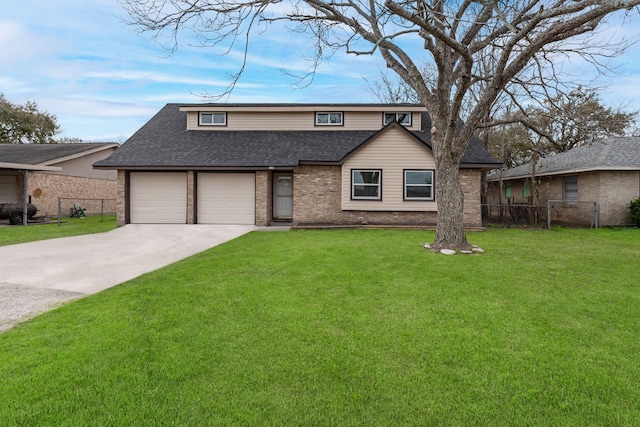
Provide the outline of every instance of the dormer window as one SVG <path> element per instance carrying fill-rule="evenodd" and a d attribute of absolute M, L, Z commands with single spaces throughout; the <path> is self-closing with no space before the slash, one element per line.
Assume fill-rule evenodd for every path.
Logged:
<path fill-rule="evenodd" d="M 204 126 L 226 126 L 226 112 L 199 112 L 199 125 Z"/>
<path fill-rule="evenodd" d="M 316 112 L 316 120 L 315 124 L 321 126 L 339 126 L 343 125 L 343 112 Z"/>
<path fill-rule="evenodd" d="M 406 126 L 411 126 L 412 120 L 412 116 L 411 112 L 399 112 L 395 113 L 384 113 L 384 125 L 387 125 L 392 122 L 396 121 L 400 124 Z"/>

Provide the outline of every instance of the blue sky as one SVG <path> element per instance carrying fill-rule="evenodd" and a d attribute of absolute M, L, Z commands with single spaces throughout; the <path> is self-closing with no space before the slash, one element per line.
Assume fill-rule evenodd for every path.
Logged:
<path fill-rule="evenodd" d="M 125 14 L 115 0 L 22 0 L 4 2 L 0 8 L 0 91 L 12 103 L 36 101 L 41 109 L 56 115 L 62 130 L 60 136 L 75 137 L 90 141 L 110 141 L 123 142 L 168 102 L 188 103 L 208 101 L 199 95 L 205 92 L 215 93 L 227 86 L 229 73 L 235 72 L 240 63 L 238 51 L 226 56 L 217 56 L 209 49 L 189 46 L 188 39 L 182 39 L 178 51 L 171 55 L 148 34 L 138 35 L 133 28 L 124 24 Z M 295 73 L 304 73 L 309 65 L 302 56 L 310 41 L 298 34 L 270 31 L 261 35 L 252 45 L 246 72 L 228 100 L 232 102 L 369 102 L 376 101 L 364 78 L 374 80 L 384 68 L 379 56 L 349 56 L 341 51 L 320 67 L 313 83 L 304 89 L 296 88 L 296 79 L 282 73 L 283 67 Z M 621 75 L 601 82 L 608 87 L 601 97 L 611 106 L 626 105 L 629 110 L 640 110 L 640 46 L 635 46 L 622 57 L 615 60 Z M 630 36 L 637 36 L 639 18 L 629 25 L 609 30 L 617 34 L 627 31 Z M 572 67 L 581 67 L 578 61 Z"/>

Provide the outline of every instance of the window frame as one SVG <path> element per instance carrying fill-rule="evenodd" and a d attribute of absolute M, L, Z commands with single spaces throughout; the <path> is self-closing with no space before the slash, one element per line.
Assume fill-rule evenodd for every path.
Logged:
<path fill-rule="evenodd" d="M 203 111 L 198 113 L 198 122 L 199 126 L 227 126 L 227 113 L 219 111 Z M 211 123 L 207 123 L 202 120 L 203 115 L 211 115 Z M 216 123 L 215 118 L 216 115 L 221 115 L 223 118 L 223 123 Z"/>
<path fill-rule="evenodd" d="M 564 177 L 563 178 L 563 202 L 568 205 L 576 205 L 579 201 L 578 175 L 569 175 Z M 566 184 L 574 184 L 566 182 L 570 179 L 575 180 L 575 190 L 568 189 Z M 567 198 L 567 191 L 575 192 L 575 198 Z"/>
<path fill-rule="evenodd" d="M 368 169 L 351 169 L 350 173 L 351 179 L 351 200 L 379 201 L 382 201 L 382 169 L 366 168 Z M 379 177 L 378 184 L 365 184 L 359 183 L 356 185 L 372 186 L 370 187 L 376 186 L 378 189 L 378 195 L 374 197 L 375 196 L 356 196 L 354 191 L 356 184 L 354 178 L 356 172 L 377 172 Z"/>
<path fill-rule="evenodd" d="M 314 114 L 315 120 L 315 126 L 344 126 L 344 112 L 340 111 L 319 111 Z M 339 115 L 340 119 L 340 123 L 331 123 L 331 115 Z M 319 117 L 322 115 L 327 115 L 327 122 L 323 123 L 319 122 Z"/>
<path fill-rule="evenodd" d="M 403 201 L 418 201 L 422 202 L 427 201 L 435 201 L 435 170 L 431 169 L 403 169 Z M 407 172 L 429 172 L 431 175 L 431 184 L 407 184 Z M 407 186 L 420 187 L 429 187 L 431 190 L 431 197 L 411 197 L 407 195 Z"/>
<path fill-rule="evenodd" d="M 384 112 L 383 115 L 383 125 L 385 126 L 389 124 L 393 121 L 395 121 L 400 124 L 404 126 L 408 126 L 408 127 L 412 126 L 412 112 L 408 111 L 404 112 Z M 403 123 L 402 121 L 398 120 L 398 115 L 402 114 L 406 116 L 404 117 L 408 117 L 408 123 Z M 395 119 L 388 121 L 387 121 L 387 115 L 393 115 Z"/>

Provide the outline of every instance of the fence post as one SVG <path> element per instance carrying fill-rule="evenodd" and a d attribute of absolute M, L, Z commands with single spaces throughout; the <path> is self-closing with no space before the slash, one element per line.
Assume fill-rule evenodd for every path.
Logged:
<path fill-rule="evenodd" d="M 547 224 L 549 231 L 551 228 L 551 202 L 549 199 L 547 202 Z"/>
<path fill-rule="evenodd" d="M 61 199 L 62 198 L 58 197 L 58 225 L 62 224 L 61 223 Z"/>

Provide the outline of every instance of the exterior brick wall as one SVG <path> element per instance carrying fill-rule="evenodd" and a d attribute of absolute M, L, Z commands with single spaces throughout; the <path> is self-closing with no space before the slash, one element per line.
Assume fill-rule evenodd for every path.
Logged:
<path fill-rule="evenodd" d="M 549 200 L 558 201 L 552 203 L 551 214 L 552 223 L 582 226 L 590 226 L 593 218 L 593 201 L 598 203 L 598 222 L 600 226 L 617 226 L 630 225 L 629 205 L 630 201 L 640 196 L 640 171 L 604 171 L 600 172 L 591 172 L 578 174 L 578 204 L 563 203 L 564 195 L 564 175 L 558 176 L 540 177 L 538 187 L 540 211 L 545 220 L 547 216 L 547 206 Z M 523 180 L 512 180 L 512 194 L 516 203 L 522 203 L 527 200 L 522 195 Z M 498 182 L 491 182 L 489 189 L 491 200 L 496 200 L 499 186 Z"/>
<path fill-rule="evenodd" d="M 612 226 L 623 225 L 632 225 L 629 207 L 631 201 L 640 197 L 640 171 L 628 172 L 616 171 L 600 172 L 600 199 L 602 200 L 600 208 L 600 222 L 604 225 Z"/>
<path fill-rule="evenodd" d="M 117 193 L 116 216 L 116 220 L 117 226 L 124 226 L 126 223 L 126 202 L 127 196 L 126 192 L 127 184 L 126 180 L 127 172 L 123 170 L 118 170 L 117 179 Z"/>
<path fill-rule="evenodd" d="M 257 171 L 255 179 L 256 197 L 255 203 L 256 207 L 255 216 L 257 226 L 267 226 L 272 218 L 272 173 L 265 171 Z"/>
<path fill-rule="evenodd" d="M 58 198 L 77 199 L 77 203 L 87 209 L 87 213 L 98 213 L 102 207 L 101 201 L 92 201 L 86 199 L 109 199 L 104 205 L 105 212 L 112 212 L 116 211 L 117 187 L 117 182 L 113 180 L 59 175 L 31 171 L 28 176 L 28 193 L 31 197 L 31 202 L 39 209 L 35 216 L 43 216 L 56 217 L 58 213 Z M 18 174 L 18 203 L 23 203 L 24 174 Z M 63 200 L 62 215 L 66 216 L 70 215 L 70 208 L 74 205 L 74 200 Z M 34 192 L 38 188 L 41 195 L 36 198 Z"/>
<path fill-rule="evenodd" d="M 294 224 L 362 225 L 367 224 L 436 226 L 437 218 L 437 212 L 415 211 L 394 212 L 378 211 L 342 211 L 341 206 L 341 166 L 300 166 L 294 173 L 294 209 L 293 218 Z M 464 221 L 467 226 L 481 226 L 480 185 L 481 172 L 477 170 L 460 170 L 460 181 L 465 197 L 465 206 Z"/>

